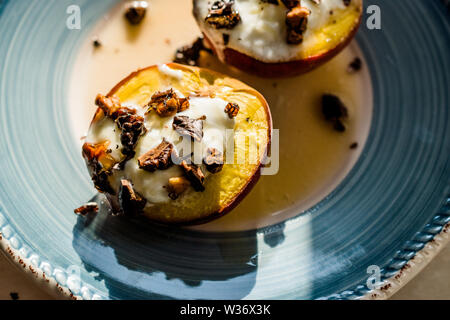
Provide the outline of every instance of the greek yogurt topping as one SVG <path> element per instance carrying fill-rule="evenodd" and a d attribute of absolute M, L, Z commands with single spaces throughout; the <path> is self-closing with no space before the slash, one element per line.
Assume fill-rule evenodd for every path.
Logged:
<path fill-rule="evenodd" d="M 295 45 L 286 43 L 286 35 L 287 31 L 286 20 L 287 7 L 280 1 L 278 5 L 263 1 L 257 0 L 234 0 L 233 9 L 239 13 L 241 21 L 231 29 L 216 29 L 204 20 L 209 14 L 212 2 L 211 0 L 198 0 L 195 4 L 195 9 L 199 19 L 202 20 L 201 25 L 211 41 L 213 41 L 218 48 L 228 47 L 240 52 L 247 54 L 261 61 L 268 62 L 281 62 L 293 60 L 298 56 L 299 50 L 299 46 L 308 46 L 315 38 L 310 36 L 323 27 L 329 22 L 333 12 L 346 9 L 345 0 L 322 0 L 319 2 L 311 0 L 301 0 L 301 6 L 307 8 L 310 12 L 308 20 L 307 28 L 303 35 L 304 40 L 301 44 Z M 218 55 L 222 54 L 222 50 L 217 50 Z M 224 40 L 224 34 L 227 40 L 225 45 Z"/>

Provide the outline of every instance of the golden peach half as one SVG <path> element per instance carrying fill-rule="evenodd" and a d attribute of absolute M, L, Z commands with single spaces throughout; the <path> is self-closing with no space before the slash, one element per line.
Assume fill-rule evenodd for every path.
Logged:
<path fill-rule="evenodd" d="M 205 20 L 205 16 L 200 13 L 199 4 L 208 0 L 193 0 L 193 14 L 203 34 L 205 41 L 205 45 L 211 48 L 214 53 L 222 62 L 237 68 L 248 73 L 263 77 L 271 78 L 295 76 L 301 74 L 311 71 L 330 60 L 347 47 L 355 36 L 361 23 L 363 10 L 363 0 L 352 0 L 345 9 L 333 10 L 333 14 L 329 18 L 324 26 L 305 35 L 304 43 L 298 44 L 291 44 L 292 48 L 297 48 L 295 55 L 287 60 L 274 57 L 264 59 L 255 56 L 246 50 L 241 50 L 221 42 L 217 32 L 228 33 L 225 29 L 217 30 L 208 25 Z M 285 40 L 285 33 L 280 33 L 279 37 Z M 247 22 L 243 18 L 239 23 L 244 24 Z M 278 6 L 282 6 L 281 0 Z"/>
<path fill-rule="evenodd" d="M 235 158 L 243 154 L 244 161 L 226 161 L 221 171 L 207 176 L 204 185 L 204 191 L 198 192 L 190 188 L 176 199 L 161 203 L 148 203 L 139 215 L 159 223 L 168 224 L 187 225 L 203 223 L 222 216 L 233 209 L 250 191 L 259 178 L 270 143 L 272 131 L 272 121 L 269 107 L 264 97 L 254 89 L 235 79 L 203 68 L 186 66 L 174 63 L 163 65 L 180 74 L 179 78 L 161 71 L 160 66 L 152 66 L 132 73 L 118 84 L 108 93 L 106 97 L 114 97 L 124 104 L 131 101 L 143 108 L 147 106 L 153 95 L 157 92 L 165 90 L 169 87 L 181 93 L 186 97 L 202 95 L 218 98 L 239 105 L 239 112 L 234 119 L 234 131 L 244 136 L 257 134 L 257 139 L 253 140 L 257 147 L 257 155 L 255 159 L 249 157 L 247 148 L 250 148 L 250 140 L 246 138 L 244 143 L 235 141 L 233 153 Z M 119 159 L 113 159 L 109 153 L 104 152 L 109 146 L 110 141 L 102 141 L 103 148 L 92 149 L 92 144 L 88 140 L 83 147 L 83 154 L 93 179 L 93 158 L 108 170 L 118 163 Z M 99 190 L 106 195 L 114 211 L 118 213 L 122 212 L 120 197 L 120 186 L 117 182 L 118 178 L 116 174 L 123 178 L 124 173 L 116 169 L 107 178 L 111 189 Z M 96 126 L 108 117 L 102 109 L 98 108 L 92 121 L 90 131 L 95 130 Z M 144 179 L 156 173 L 143 170 L 140 174 Z M 143 194 L 142 190 L 136 189 L 137 194 Z M 137 155 L 129 161 L 137 161 Z M 150 126 L 145 134 L 152 131 Z M 233 134 L 234 140 L 239 135 Z"/>

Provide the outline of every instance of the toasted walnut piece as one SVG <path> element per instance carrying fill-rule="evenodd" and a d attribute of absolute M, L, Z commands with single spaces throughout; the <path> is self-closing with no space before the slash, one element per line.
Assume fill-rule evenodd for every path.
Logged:
<path fill-rule="evenodd" d="M 147 113 L 151 111 L 151 110 L 155 110 L 158 115 L 162 117 L 167 117 L 172 116 L 177 113 L 179 108 L 181 107 L 180 102 L 176 94 L 173 90 L 174 89 L 170 89 L 162 92 L 156 92 L 151 98 L 151 100 L 148 105 L 149 109 L 148 109 Z"/>
<path fill-rule="evenodd" d="M 156 170 L 164 170 L 168 168 L 173 164 L 172 159 L 172 152 L 174 152 L 174 147 L 172 143 L 168 142 L 165 139 L 156 147 L 152 149 L 140 157 L 138 159 L 139 168 L 143 169 L 150 172 L 154 172 Z"/>
<path fill-rule="evenodd" d="M 175 200 L 190 186 L 190 182 L 187 178 L 183 177 L 174 177 L 169 179 L 168 184 L 169 197 L 173 200 Z"/>
<path fill-rule="evenodd" d="M 348 118 L 348 112 L 347 108 L 343 103 L 340 98 L 334 95 L 330 94 L 324 94 L 322 97 L 322 112 L 326 120 L 332 123 L 336 131 L 342 132 L 346 130 L 346 128 L 343 122 L 344 119 Z"/>
<path fill-rule="evenodd" d="M 202 141 L 203 135 L 203 120 L 206 118 L 191 119 L 187 116 L 175 116 L 172 125 L 174 130 L 176 130 L 180 135 L 184 136 L 188 136 L 198 142 Z"/>
<path fill-rule="evenodd" d="M 135 25 L 136 25 L 140 24 L 145 17 L 148 6 L 148 3 L 145 1 L 131 1 L 131 2 L 127 4 L 125 14 L 126 19 L 128 20 L 130 24 Z"/>
<path fill-rule="evenodd" d="M 109 141 L 97 144 L 84 143 L 82 149 L 83 157 L 86 159 L 92 180 L 96 189 L 100 192 L 106 192 L 111 194 L 115 194 L 115 192 L 111 186 L 108 179 L 112 169 L 116 162 L 112 156 L 106 152 L 108 149 Z"/>
<path fill-rule="evenodd" d="M 90 202 L 74 210 L 74 213 L 78 215 L 85 216 L 89 214 L 90 213 L 97 213 L 99 209 L 98 204 L 94 202 Z"/>
<path fill-rule="evenodd" d="M 188 98 L 179 98 L 180 106 L 177 111 L 178 112 L 182 112 L 186 110 L 190 107 L 190 103 Z"/>
<path fill-rule="evenodd" d="M 127 216 L 135 216 L 142 213 L 147 201 L 136 192 L 135 191 L 132 184 L 129 180 L 122 179 L 121 182 L 119 192 L 119 201 L 122 213 Z"/>
<path fill-rule="evenodd" d="M 287 33 L 287 44 L 300 44 L 303 40 L 303 34 L 306 30 L 308 19 L 310 12 L 307 8 L 298 6 L 289 10 L 286 17 Z"/>
<path fill-rule="evenodd" d="M 126 157 L 125 162 L 133 157 L 134 157 L 135 153 L 134 149 L 138 141 L 139 137 L 145 134 L 146 130 L 144 123 L 144 118 L 133 113 L 124 112 L 124 113 L 117 116 L 116 122 L 121 131 L 120 139 L 122 144 L 122 148 L 121 152 Z"/>
<path fill-rule="evenodd" d="M 201 168 L 194 164 L 189 164 L 185 161 L 182 161 L 180 165 L 186 177 L 190 182 L 191 186 L 193 187 L 195 191 L 200 192 L 205 190 L 204 184 L 205 180 L 205 177 L 201 169 Z"/>
<path fill-rule="evenodd" d="M 197 66 L 201 51 L 211 52 L 211 50 L 205 47 L 203 41 L 203 37 L 198 37 L 191 45 L 187 45 L 180 48 L 176 50 L 175 56 L 173 60 L 174 62 L 188 65 L 193 66 Z"/>
<path fill-rule="evenodd" d="M 351 2 L 351 0 L 343 0 L 343 2 L 345 6 L 349 6 Z"/>
<path fill-rule="evenodd" d="M 211 7 L 208 15 L 205 19 L 205 21 L 217 29 L 231 29 L 235 27 L 239 23 L 241 19 L 239 13 L 233 10 L 232 6 L 234 5 L 234 0 L 220 0 L 214 2 Z"/>
<path fill-rule="evenodd" d="M 231 119 L 237 116 L 239 112 L 240 108 L 239 108 L 238 104 L 234 103 L 228 103 L 225 108 L 225 113 L 227 113 L 230 119 Z"/>
<path fill-rule="evenodd" d="M 221 171 L 223 167 L 224 163 L 224 158 L 222 152 L 214 148 L 208 148 L 207 150 L 207 154 L 203 160 L 203 162 L 205 165 L 207 170 L 212 173 L 217 173 Z"/>
<path fill-rule="evenodd" d="M 300 0 L 281 0 L 285 6 L 289 9 L 299 6 L 300 6 Z"/>
<path fill-rule="evenodd" d="M 99 94 L 98 94 L 95 100 L 95 104 L 100 108 L 102 109 L 106 116 L 110 116 L 120 108 L 121 108 L 121 104 L 119 98 L 115 96 L 110 97 Z"/>

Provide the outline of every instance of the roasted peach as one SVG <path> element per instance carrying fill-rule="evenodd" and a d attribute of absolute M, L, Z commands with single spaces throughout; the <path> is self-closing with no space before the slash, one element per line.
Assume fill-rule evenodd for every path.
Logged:
<path fill-rule="evenodd" d="M 134 72 L 118 84 L 106 96 L 99 94 L 96 99 L 97 109 L 83 147 L 83 155 L 87 163 L 95 187 L 107 196 L 115 213 L 133 217 L 143 216 L 155 221 L 168 224 L 192 224 L 204 222 L 224 215 L 239 203 L 258 180 L 271 139 L 272 122 L 268 104 L 260 93 L 239 81 L 206 69 L 172 64 L 153 66 Z"/>
<path fill-rule="evenodd" d="M 221 0 L 217 1 L 201 0 L 193 0 L 194 6 L 193 12 L 207 44 L 221 61 L 247 72 L 265 77 L 282 77 L 291 76 L 307 72 L 317 67 L 331 59 L 350 43 L 357 31 L 362 17 L 362 0 L 273 0 L 269 1 L 249 0 Z"/>

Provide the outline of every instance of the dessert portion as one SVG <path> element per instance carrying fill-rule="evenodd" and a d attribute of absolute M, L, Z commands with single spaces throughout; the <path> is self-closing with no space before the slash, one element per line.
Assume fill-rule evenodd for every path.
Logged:
<path fill-rule="evenodd" d="M 326 62 L 340 52 L 351 40 L 354 36 L 360 23 L 362 14 L 362 0 L 219 0 L 215 1 L 207 0 L 194 0 L 194 15 L 207 43 L 221 61 L 227 63 L 250 73 L 266 77 L 279 77 L 290 76 L 306 72 Z"/>
<path fill-rule="evenodd" d="M 204 222 L 223 215 L 237 205 L 250 190 L 259 177 L 260 170 L 270 142 L 272 126 L 270 113 L 267 103 L 261 94 L 239 81 L 205 69 L 173 64 L 153 66 L 133 73 L 117 85 L 106 95 L 99 94 L 95 102 L 98 107 L 92 122 L 82 150 L 94 184 L 98 191 L 105 193 L 112 206 L 114 213 L 133 217 L 144 216 L 163 223 L 190 224 Z"/>

